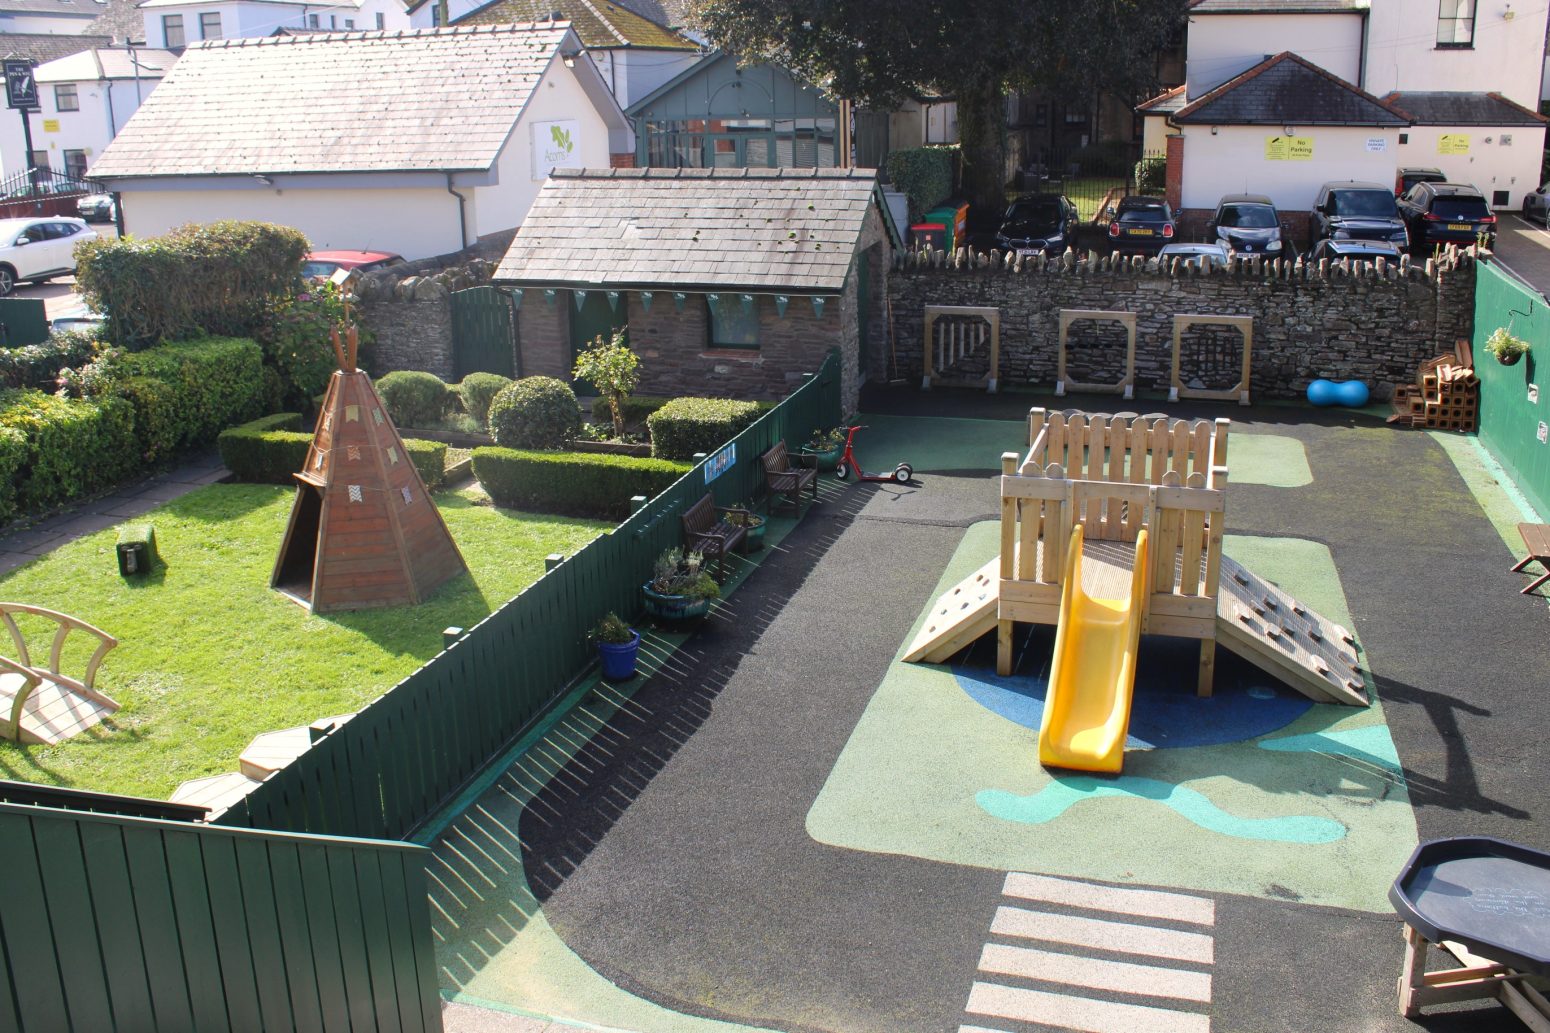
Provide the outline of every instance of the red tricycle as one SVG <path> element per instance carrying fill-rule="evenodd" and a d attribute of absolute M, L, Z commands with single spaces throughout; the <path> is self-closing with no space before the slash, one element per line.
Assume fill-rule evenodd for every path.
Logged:
<path fill-rule="evenodd" d="M 844 449 L 835 470 L 835 476 L 842 480 L 846 479 L 854 472 L 858 480 L 867 481 L 909 483 L 913 475 L 913 469 L 910 464 L 901 462 L 893 471 L 885 473 L 868 473 L 863 471 L 854 454 L 853 441 L 856 434 L 860 429 L 865 429 L 865 425 L 848 426 Z"/>

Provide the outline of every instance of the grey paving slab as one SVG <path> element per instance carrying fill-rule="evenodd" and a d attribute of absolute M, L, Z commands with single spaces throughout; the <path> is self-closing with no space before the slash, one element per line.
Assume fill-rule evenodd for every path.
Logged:
<path fill-rule="evenodd" d="M 126 519 L 142 515 L 160 504 L 160 500 L 143 496 L 123 497 L 116 496 L 107 501 L 111 503 L 100 511 L 106 515 Z"/>

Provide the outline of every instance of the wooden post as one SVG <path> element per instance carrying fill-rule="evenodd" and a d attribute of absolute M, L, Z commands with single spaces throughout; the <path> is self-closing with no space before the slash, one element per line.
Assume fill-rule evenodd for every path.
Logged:
<path fill-rule="evenodd" d="M 1402 972 L 1398 982 L 1400 1015 L 1410 1019 L 1418 1018 L 1421 1012 L 1416 992 L 1424 987 L 1426 963 L 1427 943 L 1413 927 L 1405 925 L 1403 931 L 1406 947 Z"/>
<path fill-rule="evenodd" d="M 1002 494 L 1000 577 L 1003 582 L 1015 577 L 1015 562 L 1016 558 L 1018 499 Z M 997 674 L 1004 677 L 1011 675 L 1013 662 L 1012 647 L 1013 621 L 1002 619 L 998 621 L 997 650 Z M 1016 452 L 1003 452 L 1001 459 L 1003 477 L 1015 476 L 1019 458 Z"/>
<path fill-rule="evenodd" d="M 1200 643 L 1199 670 L 1198 674 L 1197 697 L 1208 698 L 1213 695 L 1214 671 L 1214 663 L 1216 647 L 1215 637 L 1202 639 Z"/>

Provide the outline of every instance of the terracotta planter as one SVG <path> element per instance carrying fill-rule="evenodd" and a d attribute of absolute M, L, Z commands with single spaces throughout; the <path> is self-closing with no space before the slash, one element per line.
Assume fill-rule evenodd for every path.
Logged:
<path fill-rule="evenodd" d="M 653 616 L 667 620 L 686 620 L 704 617 L 709 611 L 711 602 L 709 598 L 693 599 L 678 595 L 665 595 L 654 591 L 647 582 L 643 587 L 647 612 Z"/>

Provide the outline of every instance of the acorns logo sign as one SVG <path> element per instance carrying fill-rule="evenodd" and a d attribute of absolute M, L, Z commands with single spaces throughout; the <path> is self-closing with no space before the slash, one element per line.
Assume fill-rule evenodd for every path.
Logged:
<path fill-rule="evenodd" d="M 584 165 L 579 153 L 579 122 L 575 120 L 533 123 L 533 179 L 542 181 L 554 168 L 580 168 Z"/>

